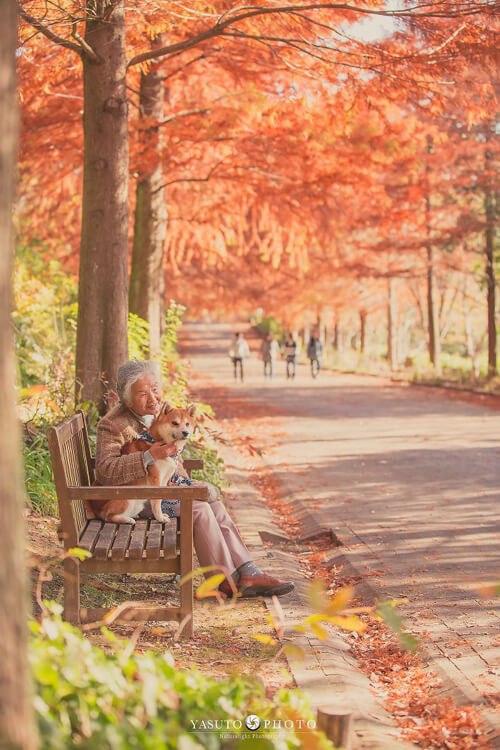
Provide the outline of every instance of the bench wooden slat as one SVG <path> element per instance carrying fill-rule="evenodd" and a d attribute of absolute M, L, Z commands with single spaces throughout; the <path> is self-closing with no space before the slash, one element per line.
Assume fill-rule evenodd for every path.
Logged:
<path fill-rule="evenodd" d="M 174 558 L 177 554 L 177 519 L 174 519 L 164 525 L 163 544 L 164 558 Z"/>
<path fill-rule="evenodd" d="M 137 606 L 132 606 L 121 613 L 113 622 L 141 622 L 149 620 L 164 621 L 173 620 L 180 621 L 187 615 L 192 615 L 191 611 L 178 607 L 160 607 L 148 606 L 141 603 Z M 81 607 L 81 620 L 85 623 L 92 623 L 99 622 L 104 619 L 106 615 L 110 614 L 111 610 L 103 608 L 85 608 Z"/>
<path fill-rule="evenodd" d="M 129 545 L 128 555 L 129 559 L 141 559 L 146 539 L 146 536 L 148 528 L 148 520 L 140 519 L 139 518 L 133 528 Z"/>
<path fill-rule="evenodd" d="M 117 532 L 111 551 L 111 558 L 114 560 L 124 560 L 126 555 L 133 527 L 132 524 L 119 524 Z"/>
<path fill-rule="evenodd" d="M 122 485 L 120 486 L 100 486 L 86 487 L 78 485 L 72 485 L 68 483 L 65 494 L 70 500 L 77 500 L 81 499 L 102 501 L 115 499 L 124 500 L 136 499 L 139 497 L 145 499 L 166 499 L 171 500 L 182 499 L 201 500 L 208 500 L 208 489 L 205 487 L 184 487 L 133 486 Z"/>
<path fill-rule="evenodd" d="M 83 532 L 78 543 L 78 546 L 92 553 L 97 539 L 102 528 L 103 522 L 99 520 L 90 520 Z"/>
<path fill-rule="evenodd" d="M 160 559 L 160 551 L 162 539 L 163 524 L 155 520 L 151 520 L 148 532 L 146 544 L 146 557 L 149 559 Z"/>
<path fill-rule="evenodd" d="M 106 522 L 103 527 L 95 544 L 93 556 L 97 559 L 107 559 L 109 551 L 112 545 L 117 529 L 118 524 Z"/>

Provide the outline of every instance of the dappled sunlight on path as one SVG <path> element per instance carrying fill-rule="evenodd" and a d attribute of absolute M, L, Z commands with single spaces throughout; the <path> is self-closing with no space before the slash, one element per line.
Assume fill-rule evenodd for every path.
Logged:
<path fill-rule="evenodd" d="M 326 524 L 349 549 L 350 558 L 380 595 L 394 597 L 409 596 L 409 603 L 402 608 L 411 630 L 420 636 L 436 666 L 450 677 L 469 701 L 480 703 L 486 695 L 495 703 L 500 687 L 500 616 L 497 599 L 481 599 L 477 587 L 499 579 L 500 413 L 479 404 L 444 397 L 440 393 L 399 386 L 382 379 L 326 373 L 313 382 L 305 365 L 299 366 L 296 381 L 286 381 L 283 362 L 277 363 L 275 380 L 266 382 L 256 355 L 246 364 L 246 382 L 234 384 L 228 352 L 232 332 L 229 326 L 188 326 L 182 341 L 205 399 L 222 404 L 224 418 L 252 436 L 266 451 L 265 458 L 290 502 L 301 500 Z M 256 351 L 259 343 L 250 339 L 251 348 Z"/>

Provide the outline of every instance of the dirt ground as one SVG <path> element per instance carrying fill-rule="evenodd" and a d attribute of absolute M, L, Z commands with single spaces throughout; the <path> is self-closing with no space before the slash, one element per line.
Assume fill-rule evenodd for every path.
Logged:
<path fill-rule="evenodd" d="M 134 625 L 115 623 L 108 628 L 121 638 L 137 638 L 136 646 L 137 650 L 171 651 L 179 667 L 196 667 L 209 676 L 222 677 L 235 673 L 253 674 L 261 679 L 268 695 L 273 695 L 278 688 L 295 686 L 283 655 L 275 659 L 278 648 L 266 645 L 252 638 L 252 634 L 273 634 L 263 602 L 259 600 L 239 600 L 236 605 L 225 603 L 223 607 L 213 601 L 206 600 L 195 602 L 195 636 L 188 641 L 176 640 L 174 623 L 147 622 L 138 629 Z M 172 576 L 92 575 L 82 585 L 82 606 L 97 607 L 113 607 L 124 601 L 136 600 L 164 606 L 178 605 L 178 587 Z M 35 616 L 40 614 L 38 586 L 44 600 L 63 601 L 63 582 L 57 535 L 58 519 L 31 515 L 27 517 L 28 557 L 32 572 L 32 604 Z M 107 647 L 98 627 L 86 631 L 88 636 L 95 644 Z M 44 580 L 40 582 L 41 569 Z"/>

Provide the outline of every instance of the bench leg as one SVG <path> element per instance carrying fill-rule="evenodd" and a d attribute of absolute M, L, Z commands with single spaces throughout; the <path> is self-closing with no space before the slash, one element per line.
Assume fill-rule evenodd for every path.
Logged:
<path fill-rule="evenodd" d="M 182 499 L 181 503 L 180 520 L 180 572 L 181 578 L 191 572 L 193 567 L 193 530 L 192 499 Z M 190 613 L 190 618 L 183 628 L 181 635 L 182 638 L 190 638 L 193 634 L 193 579 L 191 578 L 181 585 L 180 595 L 181 607 L 184 613 Z"/>
<path fill-rule="evenodd" d="M 79 562 L 70 558 L 64 559 L 64 619 L 69 622 L 76 625 L 80 625 L 80 571 Z"/>

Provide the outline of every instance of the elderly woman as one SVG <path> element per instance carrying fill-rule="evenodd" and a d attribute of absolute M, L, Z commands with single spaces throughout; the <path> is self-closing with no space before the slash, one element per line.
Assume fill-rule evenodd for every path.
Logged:
<path fill-rule="evenodd" d="M 100 420 L 97 430 L 96 463 L 96 480 L 103 485 L 120 485 L 146 478 L 147 467 L 158 460 L 174 454 L 176 446 L 154 443 L 148 451 L 121 455 L 122 446 L 147 431 L 160 407 L 160 367 L 151 361 L 132 361 L 124 364 L 119 368 L 116 386 L 121 403 Z M 193 501 L 193 530 L 194 544 L 200 567 L 218 565 L 232 572 L 232 577 L 242 597 L 282 595 L 291 591 L 294 587 L 293 583 L 280 581 L 262 572 L 252 559 L 237 529 L 222 502 L 216 499 L 217 493 L 211 491 L 209 501 Z M 231 596 L 232 590 L 229 582 L 225 581 L 219 586 L 224 595 Z M 149 502 L 142 516 L 152 517 Z M 180 514 L 180 504 L 175 507 L 175 516 Z"/>

